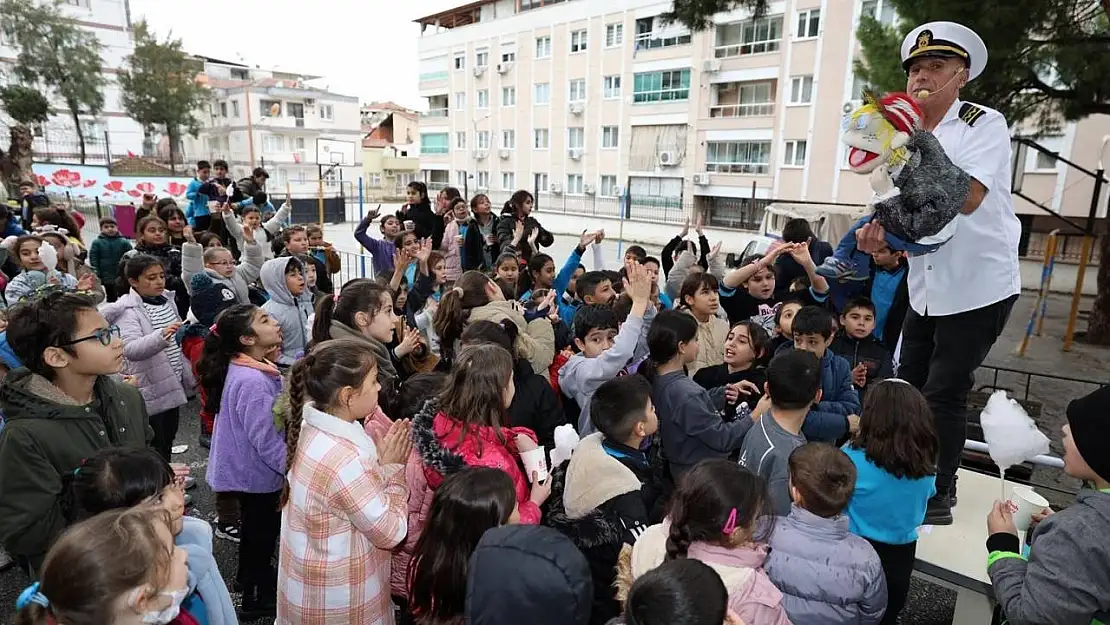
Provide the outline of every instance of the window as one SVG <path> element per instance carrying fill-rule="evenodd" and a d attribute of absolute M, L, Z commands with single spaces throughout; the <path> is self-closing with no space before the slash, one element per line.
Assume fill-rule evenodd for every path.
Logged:
<path fill-rule="evenodd" d="M 635 45 L 637 49 L 655 49 L 690 44 L 692 40 L 692 35 L 686 28 L 676 24 L 663 24 L 660 16 L 636 19 L 636 32 Z"/>
<path fill-rule="evenodd" d="M 568 149 L 584 149 L 584 129 L 581 127 L 570 127 L 568 130 L 568 138 L 567 145 Z"/>
<path fill-rule="evenodd" d="M 381 188 L 382 184 L 381 174 L 375 173 L 370 173 L 369 176 L 369 186 L 373 188 Z"/>
<path fill-rule="evenodd" d="M 615 175 L 602 175 L 600 178 L 599 191 L 599 195 L 612 197 L 619 195 L 618 190 L 617 180 Z"/>
<path fill-rule="evenodd" d="M 568 96 L 568 101 L 575 102 L 584 101 L 586 98 L 586 85 L 584 79 L 574 79 L 569 81 Z"/>
<path fill-rule="evenodd" d="M 812 101 L 813 81 L 813 77 L 808 75 L 806 76 L 795 76 L 791 78 L 791 86 L 789 104 L 807 104 Z"/>
<path fill-rule="evenodd" d="M 284 137 L 280 135 L 268 134 L 263 134 L 263 151 L 272 153 L 275 152 L 284 152 L 285 150 Z"/>
<path fill-rule="evenodd" d="M 583 30 L 579 30 L 571 32 L 570 47 L 570 52 L 573 53 L 584 52 L 587 48 L 588 31 L 584 29 Z"/>
<path fill-rule="evenodd" d="M 550 145 L 550 141 L 549 130 L 546 128 L 538 128 L 533 131 L 534 138 L 533 143 L 534 149 L 548 149 Z"/>
<path fill-rule="evenodd" d="M 878 20 L 882 25 L 891 26 L 894 22 L 895 12 L 891 0 L 883 0 L 880 7 L 880 0 L 864 0 L 861 6 L 861 15 L 866 15 Z"/>
<path fill-rule="evenodd" d="M 534 173 L 533 180 L 534 178 L 534 188 L 536 192 L 548 192 L 548 175 L 545 173 Z"/>
<path fill-rule="evenodd" d="M 550 36 L 536 38 L 535 58 L 540 59 L 550 58 L 552 50 L 552 42 Z"/>
<path fill-rule="evenodd" d="M 219 105 L 220 117 L 227 118 L 228 116 L 228 108 L 226 102 L 220 102 Z"/>
<path fill-rule="evenodd" d="M 320 118 L 324 120 L 330 121 L 334 121 L 334 106 L 330 104 L 319 105 Z"/>
<path fill-rule="evenodd" d="M 488 150 L 490 145 L 490 138 L 489 131 L 484 130 L 476 132 L 476 148 L 479 150 Z"/>
<path fill-rule="evenodd" d="M 429 133 L 425 134 L 421 134 L 421 152 L 424 154 L 447 154 L 449 150 L 449 139 L 447 133 Z"/>
<path fill-rule="evenodd" d="M 750 82 L 746 83 L 721 83 L 713 85 L 715 104 L 710 107 L 710 117 L 736 117 L 769 115 L 773 114 L 774 108 L 773 83 L 769 82 Z"/>
<path fill-rule="evenodd" d="M 503 172 L 501 182 L 501 188 L 506 191 L 516 191 L 515 176 L 515 172 Z"/>
<path fill-rule="evenodd" d="M 769 168 L 771 145 L 769 141 L 736 141 L 714 142 L 707 142 L 707 161 L 706 170 L 710 172 L 723 173 L 766 174 Z"/>
<path fill-rule="evenodd" d="M 623 42 L 623 24 L 619 23 L 607 24 L 606 26 L 605 47 L 610 48 L 620 46 Z"/>
<path fill-rule="evenodd" d="M 484 89 L 477 91 L 477 104 L 476 108 L 481 109 L 489 109 L 489 94 L 488 90 Z"/>
<path fill-rule="evenodd" d="M 489 50 L 481 50 L 476 52 L 476 61 L 475 63 L 476 67 L 487 67 L 489 63 Z"/>
<path fill-rule="evenodd" d="M 293 151 L 300 155 L 300 158 L 303 160 L 305 156 L 306 142 L 305 137 L 296 137 L 293 141 Z"/>
<path fill-rule="evenodd" d="M 619 147 L 619 126 L 602 126 L 602 143 L 601 147 L 607 149 L 615 149 Z"/>
<path fill-rule="evenodd" d="M 805 165 L 806 160 L 807 142 L 804 140 L 785 141 L 783 166 L 800 167 Z"/>
<path fill-rule="evenodd" d="M 461 189 L 466 188 L 467 184 L 467 172 L 463 170 L 456 170 L 455 174 L 456 180 L 456 186 Z"/>
<path fill-rule="evenodd" d="M 616 99 L 620 97 L 621 93 L 621 78 L 618 74 L 611 76 L 605 76 L 603 79 L 603 97 L 606 99 Z"/>
<path fill-rule="evenodd" d="M 515 106 L 516 102 L 516 94 L 515 87 L 509 86 L 511 87 L 502 87 L 501 96 L 501 105 L 504 107 L 508 107 Z"/>
<path fill-rule="evenodd" d="M 455 70 L 461 70 L 465 69 L 465 53 L 457 53 L 454 57 L 453 61 Z"/>
<path fill-rule="evenodd" d="M 802 11 L 798 13 L 796 33 L 796 38 L 813 38 L 818 36 L 820 24 L 820 9 L 811 9 L 806 11 Z"/>
<path fill-rule="evenodd" d="M 488 190 L 490 181 L 490 174 L 488 170 L 481 170 L 477 172 L 477 186 L 479 189 Z"/>
<path fill-rule="evenodd" d="M 515 140 L 515 130 L 502 130 L 501 148 L 512 150 L 515 150 L 516 145 Z"/>
<path fill-rule="evenodd" d="M 1058 160 L 1052 156 L 1033 149 L 1027 149 L 1027 171 L 1055 171 L 1058 166 Z M 1038 139 L 1038 143 L 1050 151 L 1055 152 L 1060 152 L 1063 148 L 1063 135 L 1047 135 Z"/>
<path fill-rule="evenodd" d="M 458 150 L 465 150 L 467 147 L 467 133 L 464 131 L 457 131 L 455 134 L 455 148 Z"/>
<path fill-rule="evenodd" d="M 583 194 L 583 176 L 580 174 L 567 174 L 567 182 L 566 193 L 571 194 Z"/>
<path fill-rule="evenodd" d="M 536 83 L 534 86 L 534 91 L 533 104 L 538 105 L 545 105 L 550 103 L 550 83 Z"/>
<path fill-rule="evenodd" d="M 857 101 L 862 101 L 864 91 L 872 88 L 868 85 L 864 79 L 857 75 L 853 75 L 852 91 L 850 95 L 852 100 Z"/>
<path fill-rule="evenodd" d="M 634 75 L 634 102 L 639 103 L 685 100 L 689 97 L 690 81 L 690 70 L 671 70 L 655 72 L 638 73 Z"/>
<path fill-rule="evenodd" d="M 232 118 L 239 118 L 240 116 L 239 102 L 236 100 L 232 100 L 231 103 Z"/>
<path fill-rule="evenodd" d="M 466 92 L 455 92 L 453 100 L 455 106 L 455 110 L 465 110 L 466 106 Z"/>
<path fill-rule="evenodd" d="M 501 63 L 510 63 L 515 61 L 515 51 L 509 51 L 503 50 L 501 54 Z"/>
<path fill-rule="evenodd" d="M 779 51 L 781 42 L 783 21 L 782 16 L 776 16 L 759 19 L 720 25 L 716 26 L 715 51 L 715 58 L 725 58 L 751 54 L 758 54 Z"/>
<path fill-rule="evenodd" d="M 262 117 L 280 117 L 282 112 L 281 102 L 276 100 L 259 99 L 260 113 Z"/>

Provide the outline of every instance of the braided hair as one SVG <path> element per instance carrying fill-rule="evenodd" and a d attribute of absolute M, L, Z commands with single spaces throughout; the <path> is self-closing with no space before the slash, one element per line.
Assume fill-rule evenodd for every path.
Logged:
<path fill-rule="evenodd" d="M 757 522 L 769 512 L 769 500 L 762 478 L 732 461 L 720 458 L 703 460 L 683 475 L 672 499 L 669 513 L 670 529 L 666 542 L 666 560 L 686 558 L 690 545 L 696 541 L 733 547 L 752 539 L 757 532 Z M 734 531 L 727 530 L 733 510 L 735 512 Z M 765 524 L 764 533 L 771 525 Z M 765 536 L 758 539 L 763 542 Z"/>

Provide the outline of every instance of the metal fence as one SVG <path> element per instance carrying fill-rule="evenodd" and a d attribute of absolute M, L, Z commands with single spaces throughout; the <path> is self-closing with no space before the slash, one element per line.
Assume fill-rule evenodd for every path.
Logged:
<path fill-rule="evenodd" d="M 1056 261 L 1075 262 L 1080 262 L 1084 235 L 1078 234 L 1072 235 L 1058 234 L 1057 239 L 1057 244 L 1055 256 Z M 1026 256 L 1032 258 L 1043 259 L 1049 234 L 1041 232 L 1034 232 L 1029 234 L 1029 241 Z M 1091 250 L 1091 264 L 1098 264 L 1100 260 L 1100 245 L 1097 239 Z"/>

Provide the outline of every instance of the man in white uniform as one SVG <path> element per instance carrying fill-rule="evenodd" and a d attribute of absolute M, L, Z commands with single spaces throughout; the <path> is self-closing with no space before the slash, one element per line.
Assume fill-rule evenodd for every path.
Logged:
<path fill-rule="evenodd" d="M 1014 212 L 1010 188 L 1011 137 L 1005 119 L 997 110 L 959 100 L 959 89 L 984 71 L 988 53 L 982 39 L 967 27 L 951 22 L 931 22 L 913 29 L 902 42 L 901 55 L 908 78 L 907 89 L 922 109 L 922 127 L 934 134 L 952 162 L 972 176 L 968 197 L 955 221 L 955 235 L 935 252 L 910 258 L 908 283 L 910 307 L 903 326 L 899 375 L 922 391 L 933 411 L 940 444 L 936 496 L 929 502 L 927 524 L 952 524 L 951 506 L 955 505 L 955 475 L 965 439 L 967 396 L 974 383 L 973 372 L 980 366 L 1003 329 L 1020 291 L 1018 251 L 1020 224 Z M 874 221 L 857 233 L 860 250 L 871 251 L 882 247 L 882 227 Z"/>

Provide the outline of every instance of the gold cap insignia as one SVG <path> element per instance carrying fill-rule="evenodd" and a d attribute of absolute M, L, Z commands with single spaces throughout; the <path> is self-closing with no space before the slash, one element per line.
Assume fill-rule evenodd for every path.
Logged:
<path fill-rule="evenodd" d="M 925 47 L 931 44 L 933 36 L 930 30 L 924 30 L 919 35 L 917 39 L 917 44 L 919 48 Z"/>

